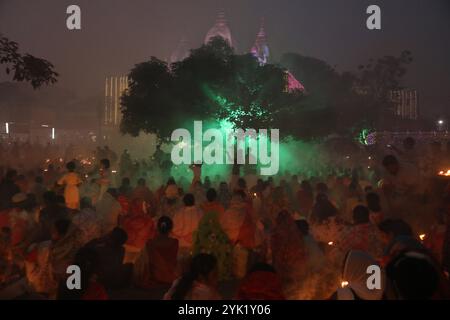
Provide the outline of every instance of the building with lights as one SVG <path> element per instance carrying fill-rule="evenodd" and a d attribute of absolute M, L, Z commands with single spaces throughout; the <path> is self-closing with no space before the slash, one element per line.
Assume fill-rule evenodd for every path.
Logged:
<path fill-rule="evenodd" d="M 402 119 L 407 120 L 417 120 L 419 116 L 418 107 L 418 97 L 417 90 L 413 89 L 402 89 L 398 90 L 392 90 L 390 93 L 390 99 L 394 105 L 394 115 Z"/>

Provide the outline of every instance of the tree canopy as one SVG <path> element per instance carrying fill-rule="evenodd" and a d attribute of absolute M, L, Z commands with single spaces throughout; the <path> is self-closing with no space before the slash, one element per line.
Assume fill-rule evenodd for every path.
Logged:
<path fill-rule="evenodd" d="M 129 88 L 122 97 L 122 109 L 123 117 L 121 127 L 122 133 L 136 136 L 142 131 L 156 134 L 161 138 L 168 138 L 174 129 L 184 127 L 195 120 L 207 121 L 212 119 L 218 123 L 226 121 L 239 128 L 280 128 L 281 137 L 291 136 L 304 139 L 321 137 L 334 133 L 349 133 L 352 127 L 375 125 L 380 110 L 386 109 L 389 104 L 388 92 L 400 86 L 401 79 L 406 71 L 406 65 L 411 62 L 411 54 L 405 51 L 398 57 L 387 56 L 362 66 L 354 73 L 346 72 L 340 73 L 323 61 L 297 54 L 287 54 L 282 57 L 280 65 L 269 64 L 261 65 L 251 54 L 237 55 L 221 37 L 212 39 L 208 44 L 192 51 L 189 57 L 171 65 L 154 57 L 149 61 L 138 64 L 131 70 Z M 306 92 L 287 90 L 287 69 L 306 87 Z"/>
<path fill-rule="evenodd" d="M 171 132 L 188 121 L 213 119 L 219 122 L 225 120 L 240 128 L 276 128 L 277 122 L 283 112 L 292 108 L 301 101 L 302 95 L 300 91 L 286 92 L 287 81 L 285 69 L 279 66 L 268 64 L 262 65 L 251 55 L 236 55 L 222 38 L 214 38 L 206 45 L 192 51 L 190 56 L 182 61 L 170 65 L 154 57 L 150 61 L 138 64 L 132 70 L 129 76 L 130 82 L 128 91 L 122 96 L 122 132 L 137 135 L 142 130 L 147 133 L 155 133 L 162 137 L 170 136 Z"/>
<path fill-rule="evenodd" d="M 23 54 L 19 53 L 19 47 L 17 43 L 8 39 L 0 34 L 0 64 L 6 65 L 6 73 L 8 74 L 13 73 L 13 80 L 21 82 L 23 81 L 31 83 L 34 89 L 41 87 L 44 84 L 52 84 L 56 82 L 58 75 L 54 70 L 54 66 L 47 60 L 41 59 L 29 54 Z"/>

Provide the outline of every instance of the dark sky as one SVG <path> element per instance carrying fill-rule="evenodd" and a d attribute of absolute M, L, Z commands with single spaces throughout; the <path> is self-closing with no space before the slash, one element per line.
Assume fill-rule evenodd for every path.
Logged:
<path fill-rule="evenodd" d="M 260 17 L 265 16 L 269 45 L 276 60 L 285 52 L 295 52 L 323 59 L 340 70 L 354 70 L 358 64 L 366 61 L 371 57 L 400 53 L 404 49 L 412 50 L 415 60 L 409 71 L 405 84 L 418 89 L 421 99 L 421 113 L 437 114 L 450 107 L 450 0 L 235 0 L 10 0 L 0 0 L 0 32 L 19 43 L 22 51 L 46 58 L 54 64 L 61 75 L 58 86 L 69 88 L 83 96 L 102 95 L 105 75 L 126 73 L 136 63 L 141 62 L 153 55 L 165 59 L 170 55 L 182 37 L 188 38 L 193 48 L 201 44 L 207 31 L 214 23 L 218 10 L 224 8 L 234 38 L 238 44 L 238 52 L 247 51 L 253 43 L 259 27 Z M 82 31 L 70 31 L 66 29 L 66 7 L 71 4 L 78 4 L 82 10 Z M 382 31 L 370 31 L 366 29 L 366 7 L 371 4 L 378 4 L 382 10 Z M 0 80 L 8 79 L 1 73 Z"/>

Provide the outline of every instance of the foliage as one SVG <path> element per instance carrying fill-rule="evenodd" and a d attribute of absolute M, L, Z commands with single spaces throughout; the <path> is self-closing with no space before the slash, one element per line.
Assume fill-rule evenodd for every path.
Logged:
<path fill-rule="evenodd" d="M 16 42 L 11 41 L 7 38 L 0 35 L 0 64 L 6 64 L 6 74 L 13 73 L 13 80 L 20 81 L 30 82 L 34 89 L 41 87 L 44 84 L 52 84 L 56 82 L 58 75 L 54 70 L 54 66 L 46 60 L 35 57 L 29 54 L 20 55 L 18 45 Z"/>

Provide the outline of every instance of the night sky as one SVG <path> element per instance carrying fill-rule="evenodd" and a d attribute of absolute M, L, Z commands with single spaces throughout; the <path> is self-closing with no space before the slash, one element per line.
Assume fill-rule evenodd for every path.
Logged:
<path fill-rule="evenodd" d="M 126 74 L 132 66 L 153 56 L 166 59 L 184 36 L 188 39 L 192 47 L 198 47 L 202 42 L 207 31 L 214 24 L 218 10 L 224 9 L 239 53 L 247 52 L 253 43 L 259 27 L 260 18 L 264 16 L 269 43 L 275 61 L 285 52 L 295 52 L 322 59 L 341 70 L 355 70 L 357 66 L 370 58 L 390 54 L 398 54 L 404 49 L 411 50 L 415 60 L 409 71 L 405 85 L 419 89 L 421 113 L 432 117 L 450 108 L 450 0 L 444 0 L 267 0 L 44 0 L 0 0 L 0 33 L 19 43 L 21 50 L 50 60 L 61 75 L 58 85 L 72 90 L 81 96 L 102 95 L 105 75 Z M 378 4 L 382 10 L 382 31 L 371 31 L 366 29 L 366 7 L 371 4 Z M 71 4 L 80 5 L 82 12 L 82 31 L 69 31 L 66 27 L 66 7 Z M 0 81 L 8 79 L 1 71 Z"/>

